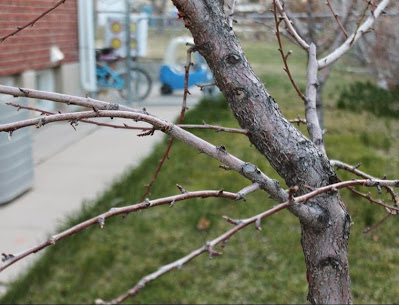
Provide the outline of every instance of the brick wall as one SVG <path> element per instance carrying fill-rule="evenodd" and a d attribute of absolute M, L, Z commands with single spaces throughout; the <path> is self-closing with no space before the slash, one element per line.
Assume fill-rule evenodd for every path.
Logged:
<path fill-rule="evenodd" d="M 31 69 L 35 70 L 48 68 L 56 65 L 50 62 L 50 47 L 54 45 L 58 46 L 65 56 L 62 63 L 78 62 L 78 36 L 77 13 L 77 0 L 67 0 L 66 2 L 38 21 L 33 27 L 29 27 L 0 43 L 0 76 L 4 76 L 18 73 Z M 10 33 L 20 26 L 24 25 L 35 18 L 54 5 L 58 1 L 52 0 L 0 0 L 0 37 Z"/>

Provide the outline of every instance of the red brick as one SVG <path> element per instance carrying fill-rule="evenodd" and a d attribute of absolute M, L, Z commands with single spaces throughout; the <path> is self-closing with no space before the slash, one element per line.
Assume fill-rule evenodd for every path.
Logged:
<path fill-rule="evenodd" d="M 67 1 L 31 26 L 0 43 L 0 75 L 5 75 L 19 73 L 29 69 L 42 69 L 54 66 L 50 61 L 49 50 L 52 45 L 57 45 L 65 55 L 64 62 L 76 62 L 78 59 L 78 36 L 77 13 L 77 0 L 67 0 Z M 1 0 L 0 7 L 0 37 L 5 36 L 38 17 L 38 16 L 58 2 L 54 0 Z"/>

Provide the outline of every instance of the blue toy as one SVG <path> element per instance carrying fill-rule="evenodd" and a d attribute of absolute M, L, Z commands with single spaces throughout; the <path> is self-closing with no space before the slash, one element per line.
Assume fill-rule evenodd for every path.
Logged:
<path fill-rule="evenodd" d="M 184 65 L 178 64 L 176 56 L 177 48 L 184 48 L 187 43 L 193 44 L 193 39 L 189 37 L 177 37 L 171 41 L 166 51 L 164 62 L 160 69 L 160 73 L 159 78 L 162 85 L 161 88 L 161 94 L 164 95 L 172 94 L 174 90 L 179 90 L 184 89 L 185 74 Z M 197 52 L 193 52 L 194 60 L 194 66 L 190 68 L 188 82 L 188 88 L 199 83 L 208 83 L 213 81 L 213 77 L 203 57 Z"/>

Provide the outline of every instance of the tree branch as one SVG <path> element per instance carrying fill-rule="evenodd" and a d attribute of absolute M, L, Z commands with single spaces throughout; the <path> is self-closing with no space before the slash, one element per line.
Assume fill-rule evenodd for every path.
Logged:
<path fill-rule="evenodd" d="M 335 13 L 335 12 L 331 5 L 330 0 L 327 0 L 326 3 L 335 19 L 338 25 L 342 32 L 345 36 L 347 39 L 348 35 L 348 34 L 345 29 L 339 18 L 337 13 Z"/>
<path fill-rule="evenodd" d="M 94 302 L 97 304 L 119 304 L 128 298 L 137 295 L 141 289 L 145 287 L 150 282 L 155 280 L 161 276 L 175 269 L 179 269 L 186 263 L 192 260 L 203 253 L 209 253 L 210 257 L 214 255 L 220 255 L 221 253 L 214 250 L 215 247 L 221 243 L 226 243 L 233 235 L 249 225 L 267 217 L 288 207 L 288 203 L 282 203 L 264 212 L 244 220 L 236 226 L 213 240 L 207 242 L 201 247 L 193 251 L 187 255 L 169 264 L 162 266 L 156 271 L 144 277 L 131 289 L 124 294 L 109 302 L 98 299 Z"/>
<path fill-rule="evenodd" d="M 58 7 L 66 2 L 66 0 L 60 0 L 52 7 L 41 14 L 36 18 L 29 22 L 23 26 L 17 27 L 17 29 L 7 35 L 0 38 L 0 43 L 1 43 L 11 36 L 13 36 L 26 28 L 30 26 L 34 26 L 35 23 L 49 13 Z"/>
<path fill-rule="evenodd" d="M 231 0 L 229 7 L 230 10 L 228 18 L 228 23 L 231 29 L 233 28 L 233 22 L 234 22 L 233 18 L 235 9 L 235 5 L 237 0 Z"/>
<path fill-rule="evenodd" d="M 110 103 L 94 99 L 88 97 L 84 98 L 70 95 L 32 89 L 24 88 L 20 88 L 8 86 L 0 85 L 0 94 L 12 95 L 14 97 L 21 97 L 34 98 L 72 105 L 76 105 L 92 109 L 107 110 L 118 110 L 135 112 L 140 113 L 147 113 L 146 111 L 134 109 L 129 107 L 114 103 Z"/>
<path fill-rule="evenodd" d="M 47 241 L 40 243 L 40 244 L 18 254 L 7 254 L 3 253 L 3 261 L 7 261 L 4 265 L 0 267 L 0 272 L 1 272 L 18 261 L 34 253 L 36 253 L 50 246 L 63 239 L 81 231 L 90 226 L 98 224 L 103 229 L 106 219 L 119 215 L 124 215 L 141 210 L 146 209 L 165 204 L 173 204 L 180 201 L 195 198 L 201 198 L 216 197 L 225 198 L 233 200 L 237 200 L 240 199 L 240 194 L 228 192 L 221 190 L 207 190 L 205 191 L 187 192 L 183 194 L 152 200 L 151 201 L 147 199 L 137 204 L 116 208 L 112 208 L 108 211 L 76 225 L 64 231 L 50 237 Z"/>
<path fill-rule="evenodd" d="M 274 2 L 278 9 L 285 23 L 288 32 L 293 36 L 295 40 L 301 48 L 302 47 L 306 51 L 309 47 L 308 43 L 301 37 L 295 29 L 285 11 L 285 8 L 280 4 L 282 3 L 278 0 L 274 0 Z"/>
<path fill-rule="evenodd" d="M 298 197 L 292 197 L 287 201 L 276 206 L 266 211 L 246 219 L 234 220 L 226 216 L 222 217 L 235 226 L 233 228 L 211 241 L 206 242 L 203 246 L 193 251 L 187 255 L 169 264 L 162 266 L 156 271 L 144 277 L 131 289 L 117 298 L 109 302 L 104 301 L 101 299 L 96 299 L 96 304 L 120 304 L 128 298 L 136 295 L 150 282 L 155 280 L 161 276 L 175 269 L 179 269 L 186 263 L 192 260 L 203 253 L 209 253 L 210 257 L 214 255 L 221 255 L 222 253 L 215 251 L 214 248 L 221 243 L 225 243 L 235 234 L 244 228 L 251 224 L 255 224 L 255 229 L 260 230 L 260 221 L 265 218 L 277 212 L 295 205 L 299 205 L 306 206 L 300 203 L 308 201 L 311 198 L 326 192 L 354 185 L 362 185 L 372 187 L 382 183 L 386 185 L 390 185 L 399 186 L 399 180 L 393 180 L 389 181 L 385 180 L 358 180 L 354 181 L 347 181 L 334 184 L 320 188 L 309 193 Z"/>
<path fill-rule="evenodd" d="M 191 56 L 195 50 L 195 46 L 191 46 L 187 51 L 186 63 L 185 68 L 184 86 L 183 101 L 181 111 L 177 124 L 181 124 L 184 119 L 185 113 L 187 109 L 187 96 L 189 93 L 188 88 L 189 72 L 192 65 Z M 158 176 L 165 162 L 169 157 L 170 151 L 175 139 L 174 137 L 171 137 L 167 147 L 164 154 L 160 160 L 156 169 L 153 177 L 149 183 L 145 187 L 145 191 L 140 200 L 142 200 L 150 194 L 150 190 L 154 183 L 155 183 Z"/>
<path fill-rule="evenodd" d="M 315 44 L 311 43 L 308 52 L 309 60 L 308 58 L 307 79 L 307 83 L 305 103 L 305 112 L 308 132 L 312 141 L 321 152 L 326 156 L 326 152 L 324 144 L 323 136 L 323 132 L 320 126 L 318 117 L 316 104 L 317 96 L 318 78 L 317 76 L 318 72 L 318 68 L 316 54 L 316 48 Z"/>
<path fill-rule="evenodd" d="M 232 128 L 214 125 L 210 125 L 204 122 L 202 125 L 196 124 L 178 124 L 176 125 L 184 129 L 199 129 L 214 130 L 217 132 L 221 132 L 234 133 L 246 135 L 248 131 L 242 129 L 236 128 Z M 143 126 L 130 126 L 126 124 L 120 125 L 106 123 L 83 119 L 79 121 L 81 122 L 91 124 L 104 127 L 108 127 L 118 129 L 128 129 L 133 130 L 150 131 L 155 129 L 153 127 Z M 8 102 L 4 104 L 17 108 L 17 112 L 21 109 L 38 112 L 45 115 L 50 115 L 57 114 L 56 112 L 52 112 L 37 108 Z M 301 119 L 299 116 L 295 119 L 289 120 L 291 123 L 302 124 L 306 124 L 306 120 Z M 58 114 L 62 114 L 59 111 Z"/>
<path fill-rule="evenodd" d="M 362 171 L 358 170 L 359 164 L 356 166 L 352 166 L 341 161 L 337 160 L 330 160 L 331 165 L 340 169 L 343 169 L 352 173 L 360 177 L 368 179 L 374 179 L 376 178 Z M 399 193 L 396 193 L 391 187 L 382 185 L 391 196 L 393 202 L 395 207 L 399 206 Z"/>
<path fill-rule="evenodd" d="M 365 22 L 361 25 L 359 27 L 354 33 L 347 38 L 343 44 L 327 56 L 319 60 L 318 61 L 319 70 L 323 69 L 337 60 L 349 50 L 356 41 L 360 38 L 367 32 L 370 30 L 375 21 L 380 15 L 389 3 L 389 0 L 382 0 L 376 8 L 371 16 L 367 18 Z"/>
<path fill-rule="evenodd" d="M 135 112 L 111 110 L 94 110 L 84 112 L 72 113 L 56 114 L 38 118 L 34 118 L 22 121 L 0 125 L 0 132 L 9 132 L 11 136 L 15 130 L 29 126 L 35 126 L 39 128 L 46 124 L 53 122 L 66 121 L 77 122 L 83 119 L 101 117 L 116 117 L 141 121 L 151 124 L 156 128 L 180 140 L 206 154 L 224 163 L 253 182 L 258 182 L 262 189 L 268 192 L 274 200 L 281 202 L 285 201 L 286 195 L 284 191 L 280 186 L 278 182 L 268 177 L 263 173 L 254 165 L 243 161 L 230 154 L 224 149 L 213 145 L 173 124 L 157 118 L 148 114 L 144 114 Z"/>
<path fill-rule="evenodd" d="M 278 20 L 277 15 L 277 0 L 274 0 L 273 5 L 273 10 L 275 22 L 275 31 L 279 47 L 279 49 L 278 49 L 280 53 L 285 67 L 284 70 L 287 74 L 294 88 L 301 99 L 305 101 L 305 97 L 303 93 L 302 93 L 292 77 L 288 64 L 287 60 L 289 55 L 293 52 L 289 51 L 286 55 L 284 52 L 281 40 L 280 34 L 279 27 L 281 20 L 282 19 Z"/>

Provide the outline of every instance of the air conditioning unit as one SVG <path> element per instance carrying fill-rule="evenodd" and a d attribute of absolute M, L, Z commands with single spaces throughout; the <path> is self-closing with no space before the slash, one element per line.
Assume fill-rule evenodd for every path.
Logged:
<path fill-rule="evenodd" d="M 32 138 L 32 132 L 30 128 L 26 128 L 15 131 L 11 136 L 5 133 L 0 133 L 0 205 L 7 203 L 29 190 L 33 185 L 33 177 Z M 4 96 L 0 98 L 0 124 L 8 123 L 28 119 L 29 116 L 27 111 L 18 111 L 13 107 L 5 105 Z M 19 99 L 18 102 L 22 104 L 27 103 L 26 99 Z"/>

